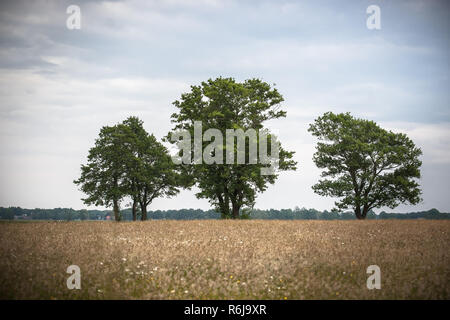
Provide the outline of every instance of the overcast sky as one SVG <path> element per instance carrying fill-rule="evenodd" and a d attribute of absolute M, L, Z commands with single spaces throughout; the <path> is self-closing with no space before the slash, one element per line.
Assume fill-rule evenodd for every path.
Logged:
<path fill-rule="evenodd" d="M 400 206 L 394 211 L 401 212 L 436 208 L 450 213 L 450 190 L 449 7 L 449 1 L 216 1 L 212 0 L 122 1 L 72 1 L 2 1 L 0 7 L 0 206 L 86 208 L 81 199 L 83 195 L 71 181 L 79 177 L 80 169 L 102 126 L 116 124 L 131 115 L 140 116 L 146 129 L 161 139 L 171 127 L 170 116 L 175 110 L 171 103 L 192 86 L 210 78 L 233 77 L 239 81 L 256 77 L 275 85 L 285 98 L 284 107 L 288 117 L 271 122 L 286 149 L 295 151 L 299 169 L 294 173 L 281 174 L 277 182 L 257 198 L 256 208 L 291 208 L 298 207 L 332 209 L 334 200 L 315 195 L 310 187 L 318 180 L 320 172 L 312 162 L 315 140 L 307 131 L 308 125 L 318 116 L 327 111 L 340 112 L 350 111 L 353 115 L 374 120 L 382 127 L 407 134 L 423 150 L 422 185 L 424 202 L 416 206 Z M 182 191 L 176 198 L 156 200 L 148 209 L 209 208 L 207 201 L 196 199 L 192 191 Z M 381 30 L 368 30 L 366 8 L 373 3 L 381 8 Z M 66 8 L 72 4 L 81 7 L 81 30 L 68 30 Z"/>

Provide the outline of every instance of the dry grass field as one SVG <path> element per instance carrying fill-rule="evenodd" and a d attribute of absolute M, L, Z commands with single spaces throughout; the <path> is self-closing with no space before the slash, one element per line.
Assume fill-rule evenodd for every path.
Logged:
<path fill-rule="evenodd" d="M 166 221 L 138 222 L 0 222 L 0 298 L 5 299 L 450 299 L 450 221 L 404 221 L 400 220 L 382 221 L 263 221 L 259 220 L 239 221 Z M 68 266 L 75 264 L 81 268 L 81 290 L 68 290 L 66 284 Z M 381 269 L 381 290 L 368 290 L 366 268 L 370 265 L 378 265 Z"/>

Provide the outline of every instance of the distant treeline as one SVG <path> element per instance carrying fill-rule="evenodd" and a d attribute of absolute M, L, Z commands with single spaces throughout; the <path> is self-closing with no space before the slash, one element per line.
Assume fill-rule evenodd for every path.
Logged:
<path fill-rule="evenodd" d="M 61 220 L 65 221 L 76 220 L 109 220 L 112 216 L 112 211 L 108 210 L 75 210 L 71 208 L 39 209 L 25 209 L 18 207 L 10 207 L 8 208 L 0 207 L 0 219 L 15 220 Z M 345 212 L 341 213 L 302 208 L 294 208 L 296 209 L 267 210 L 253 209 L 249 215 L 241 215 L 245 218 L 252 219 L 260 219 L 305 220 L 354 220 L 355 216 L 353 212 Z M 169 219 L 182 220 L 205 219 L 220 219 L 221 215 L 213 210 L 189 209 L 182 209 L 178 210 L 163 210 L 149 211 L 147 216 L 151 219 Z M 407 213 L 387 213 L 383 211 L 378 215 L 371 211 L 367 214 L 367 219 L 450 219 L 450 213 L 445 213 L 439 212 L 436 208 L 426 211 Z M 125 209 L 121 211 L 123 220 L 132 220 L 132 214 L 131 209 Z"/>

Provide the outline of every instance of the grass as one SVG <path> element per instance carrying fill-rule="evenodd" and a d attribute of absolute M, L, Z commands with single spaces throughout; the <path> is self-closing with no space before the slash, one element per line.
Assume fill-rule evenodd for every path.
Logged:
<path fill-rule="evenodd" d="M 157 220 L 144 222 L 58 222 L 0 223 L 0 298 L 5 299 L 450 299 L 450 221 L 400 220 L 368 221 L 264 221 L 260 220 L 236 221 L 204 220 L 184 221 Z M 378 265 L 381 270 L 381 290 L 368 290 L 366 269 L 369 265 Z M 81 268 L 81 290 L 67 290 L 67 267 L 74 264 Z"/>

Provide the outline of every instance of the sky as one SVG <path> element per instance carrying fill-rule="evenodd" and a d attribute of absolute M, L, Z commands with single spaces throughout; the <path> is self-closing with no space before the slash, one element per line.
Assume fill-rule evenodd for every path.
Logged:
<path fill-rule="evenodd" d="M 434 208 L 450 213 L 450 104 L 449 94 L 450 2 L 433 0 L 419 1 L 221 1 L 217 0 L 113 1 L 4 1 L 0 2 L 0 206 L 20 206 L 26 208 L 52 208 L 56 207 L 89 208 L 80 199 L 84 196 L 72 182 L 80 176 L 80 169 L 102 126 L 115 124 L 132 115 L 142 119 L 147 131 L 162 139 L 172 127 L 169 116 L 176 110 L 171 104 L 193 85 L 219 77 L 232 77 L 239 81 L 256 77 L 275 85 L 285 100 L 282 105 L 288 116 L 269 123 L 287 150 L 296 151 L 297 171 L 280 174 L 279 179 L 257 198 L 255 207 L 263 209 L 304 207 L 330 211 L 335 200 L 314 194 L 311 188 L 321 176 L 312 159 L 317 140 L 307 132 L 308 125 L 325 112 L 350 112 L 355 116 L 376 121 L 383 128 L 407 134 L 423 151 L 421 183 L 423 202 L 417 205 L 401 205 L 394 210 L 383 208 L 374 211 L 410 212 Z M 183 190 L 175 198 L 155 200 L 148 209 L 211 208 L 207 201 L 196 199 L 194 191 Z M 81 13 L 81 29 L 67 29 L 66 22 L 70 15 L 65 10 L 71 5 L 78 5 Z M 380 29 L 368 29 L 366 8 L 371 5 L 380 6 Z"/>

